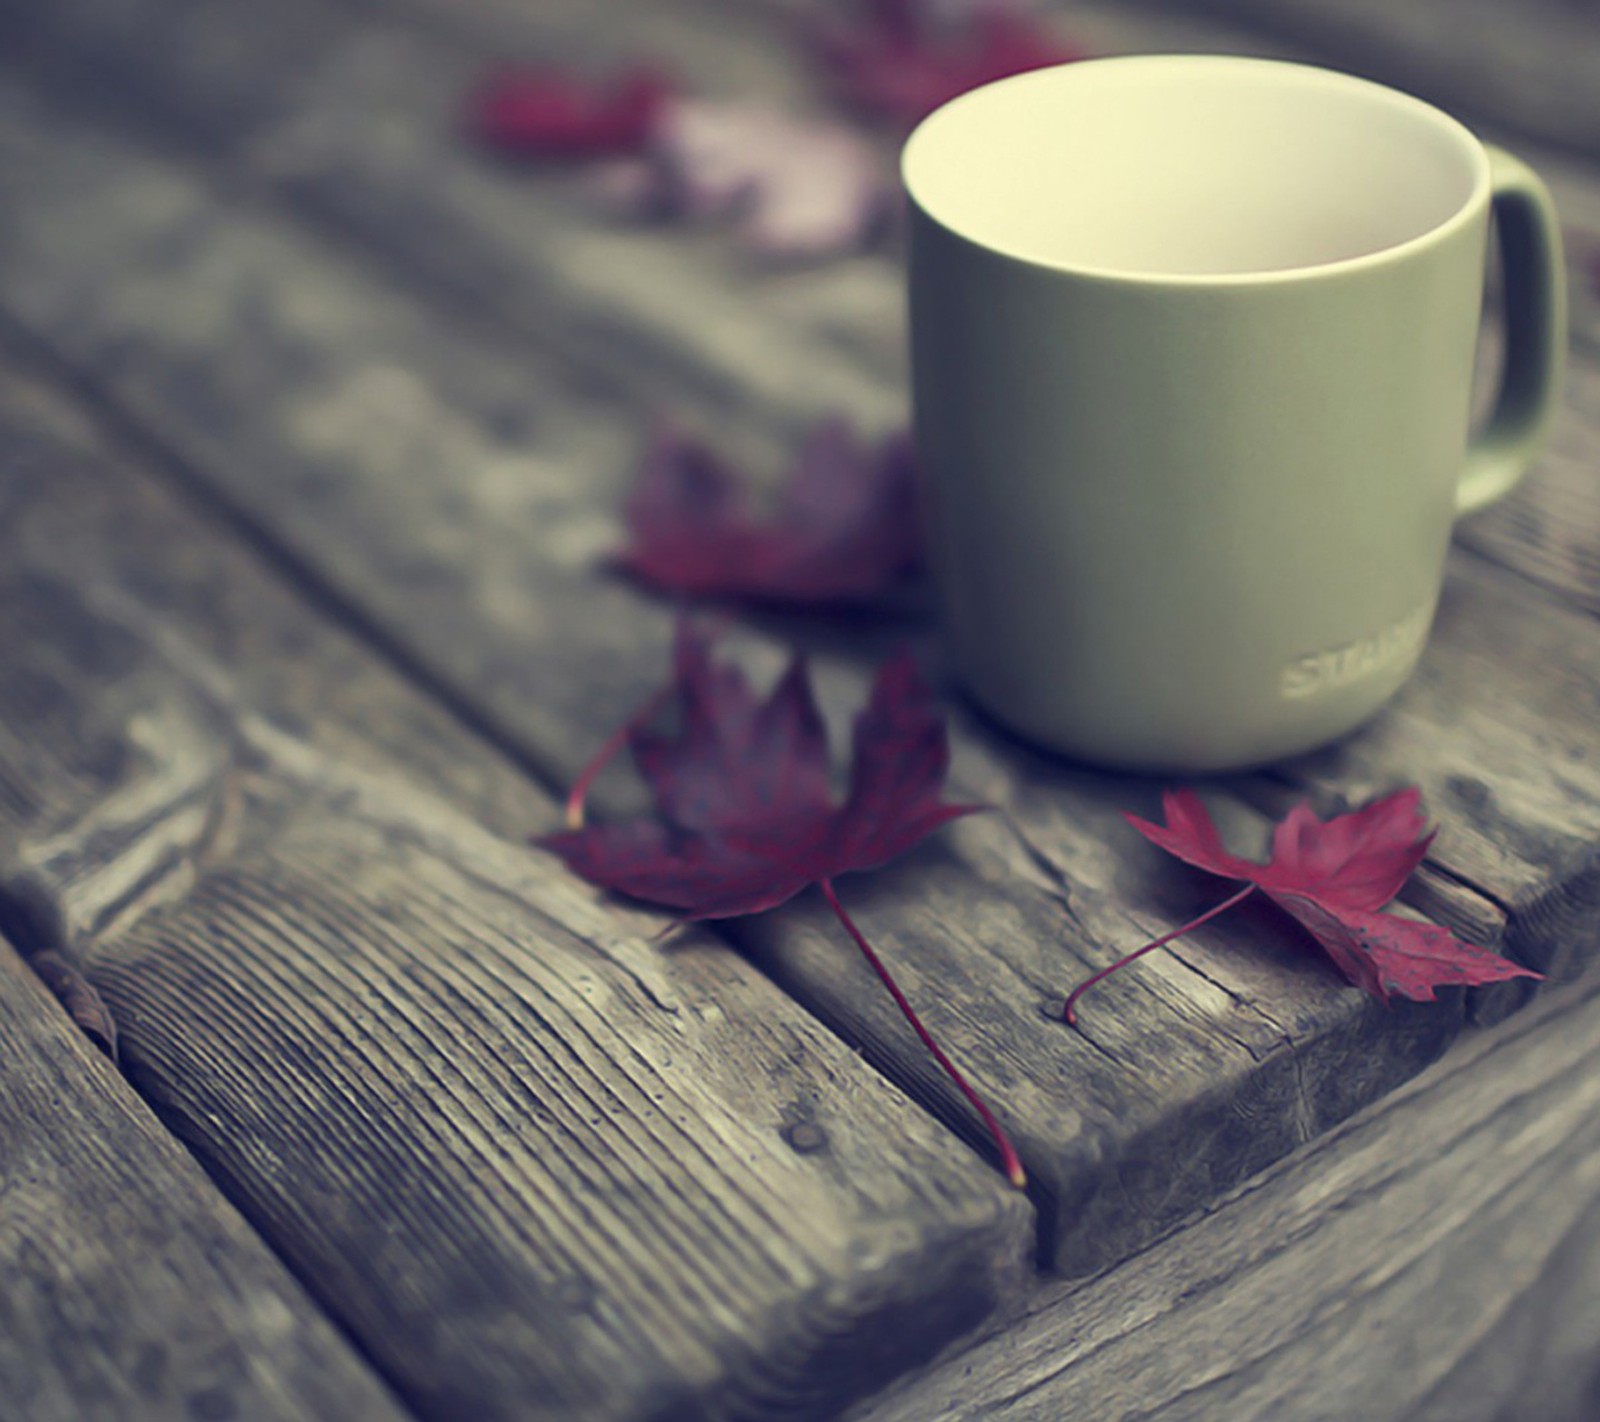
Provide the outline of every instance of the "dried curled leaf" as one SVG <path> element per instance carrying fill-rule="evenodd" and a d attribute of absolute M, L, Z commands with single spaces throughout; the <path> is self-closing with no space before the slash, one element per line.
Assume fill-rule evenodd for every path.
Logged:
<path fill-rule="evenodd" d="M 617 561 L 629 574 L 658 589 L 683 595 L 801 605 L 865 602 L 881 596 L 921 561 L 915 469 L 908 437 L 899 434 L 872 446 L 859 439 L 844 421 L 831 418 L 815 427 L 802 447 L 769 519 L 755 516 L 748 486 L 709 447 L 664 425 L 655 430 L 624 514 L 630 540 Z"/>
<path fill-rule="evenodd" d="M 934 109 L 972 88 L 1009 76 L 1082 58 L 1083 50 L 1059 39 L 1013 0 L 980 0 L 960 5 L 933 5 L 924 0 L 860 0 L 859 17 L 850 23 L 820 25 L 813 30 L 813 46 L 823 72 L 844 101 L 866 115 L 908 129 Z"/>
<path fill-rule="evenodd" d="M 52 950 L 45 950 L 29 956 L 30 965 L 76 1024 L 114 1063 L 118 1056 L 118 1035 L 114 1019 L 104 1001 L 82 970 L 63 954 Z"/>

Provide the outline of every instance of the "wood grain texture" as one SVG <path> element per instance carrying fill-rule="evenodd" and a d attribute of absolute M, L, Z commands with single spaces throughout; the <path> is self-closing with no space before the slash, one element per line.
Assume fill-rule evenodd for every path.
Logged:
<path fill-rule="evenodd" d="M 28 184 L 30 223 L 15 231 L 0 299 L 182 456 L 192 472 L 315 573 L 553 780 L 569 778 L 610 725 L 642 700 L 663 668 L 669 614 L 592 570 L 609 537 L 641 413 L 528 356 L 510 353 L 269 216 L 218 202 L 179 170 L 97 133 L 29 117 L 28 99 L 17 97 L 10 131 L 71 137 Z M 956 782 L 1010 811 L 963 827 L 867 892 L 848 891 L 936 1030 L 987 1089 L 1028 1151 L 1055 1260 L 1078 1273 L 1114 1262 L 1236 1181 L 1412 1073 L 1441 1049 L 1459 1025 L 1459 1008 L 1384 1011 L 1347 988 L 1264 918 L 1247 916 L 1109 987 L 1087 1036 L 1059 1023 L 1060 1000 L 1073 981 L 1188 914 L 1202 890 L 1165 872 L 1120 821 L 1121 807 L 1151 809 L 1152 789 L 1054 767 L 964 723 L 958 736 Z M 973 1136 L 975 1124 L 825 921 L 803 908 L 743 937 L 769 969 L 890 1072 Z M 861 698 L 864 677 L 854 664 L 828 663 L 823 697 L 838 722 Z M 1505 920 L 1489 900 L 1440 888 L 1434 907 L 1464 913 L 1492 941 Z M 744 644 L 758 671 L 775 668 L 776 648 L 760 637 Z M 105 213 L 141 213 L 134 241 Z M 171 195 L 161 220 L 139 196 L 159 189 Z M 1265 822 L 1224 794 L 1251 834 Z M 50 281 L 68 265 L 77 274 L 70 288 Z M 56 236 L 75 233 L 70 262 Z M 619 804 L 615 779 L 601 800 Z"/>
<path fill-rule="evenodd" d="M 1348 1422 L 1589 1422 L 1600 1410 L 1600 980 L 1592 975 L 1507 1024 L 1468 1036 L 1422 1077 L 1262 1175 L 1199 1222 L 1097 1280 L 1041 1299 L 1037 1313 L 854 1416 L 856 1422 L 924 1422 L 928 1418 L 1037 1422 L 1084 1417 L 1103 1422 Z"/>
<path fill-rule="evenodd" d="M 9 674 L 0 684 L 0 808 L 8 844 L 0 881 L 41 945 L 70 948 L 115 1016 L 128 1073 L 407 1401 L 426 1417 L 617 1419 L 818 1417 L 932 1354 L 980 1321 L 1015 1282 L 1033 1235 L 1027 1203 L 930 1117 L 881 1082 L 853 1053 L 714 939 L 689 933 L 667 950 L 649 939 L 655 921 L 612 911 L 523 838 L 556 820 L 550 800 L 346 637 L 335 634 L 125 460 L 112 460 L 74 414 L 8 369 L 0 380 L 0 462 L 4 462 L 0 618 Z"/>
<path fill-rule="evenodd" d="M 397 1422 L 406 1414 L 225 1198 L 56 1004 L 8 943 L 0 939 L 0 1302 L 0 1396 L 6 1417 L 22 1422 L 129 1422 L 133 1419 L 280 1419 L 286 1422 L 329 1416 Z"/>
<path fill-rule="evenodd" d="M 62 321 L 47 280 L 18 289 L 16 308 L 88 369 L 107 370 L 105 352 L 132 344 L 142 351 L 139 362 L 111 363 L 112 388 L 283 541 L 303 551 L 359 604 L 478 702 L 528 755 L 558 774 L 576 765 L 592 742 L 597 705 L 619 718 L 649 685 L 649 649 L 664 642 L 664 621 L 619 590 L 581 575 L 612 526 L 605 506 L 620 488 L 629 441 L 619 428 L 633 413 L 575 391 L 559 371 L 544 375 L 561 393 L 535 414 L 538 387 L 525 354 L 514 363 L 478 335 L 467 335 L 266 219 L 218 209 L 195 187 L 173 211 L 183 242 L 151 234 L 134 302 L 115 289 L 101 292 L 81 325 Z M 81 267 L 126 270 L 127 252 L 103 224 L 65 222 L 61 214 L 121 177 L 129 206 L 168 166 L 101 155 L 87 138 L 75 146 L 75 169 L 50 165 L 58 207 L 35 203 L 40 222 L 83 229 Z M 957 1041 L 975 1037 L 977 1054 L 997 1025 L 1038 1018 L 1042 984 L 1068 982 L 1079 970 L 1053 955 L 1057 905 L 1028 910 L 1027 1005 L 996 1022 L 954 1023 Z M 544 527 L 537 531 L 508 517 L 504 502 L 520 467 L 506 450 L 528 445 L 561 452 L 537 460 Z M 248 357 L 229 375 L 208 332 L 244 323 L 253 333 Z M 827 967 L 835 1019 L 860 1032 L 857 984 Z M 881 1060 L 904 1057 L 897 1026 L 884 1020 L 871 1035 Z M 207 250 L 207 303 L 195 302 L 188 279 L 197 248 Z M 1419 1051 L 1401 1035 L 1393 1074 L 1413 1069 Z M 1218 1036 L 1202 1024 L 1196 1060 L 1207 1058 Z M 285 470 L 307 493 L 297 505 L 285 497 Z M 809 958 L 820 967 L 837 956 L 818 941 Z M 520 392 L 525 434 L 506 419 Z M 458 472 L 459 482 L 443 486 L 431 472 L 442 466 Z M 195 421 L 196 395 L 221 418 Z M 1300 1121 L 1325 1122 L 1333 1113 L 1297 1109 Z M 932 1091 L 916 1060 L 900 1069 Z M 1093 963 L 1103 948 L 1065 948 Z M 320 416 L 308 424 L 299 411 L 314 399 Z M 362 567 L 345 556 L 357 544 L 366 550 Z M 566 616 L 581 600 L 593 617 Z M 1128 1119 L 1119 1098 L 1107 1119 Z M 473 547 L 473 564 L 462 570 L 463 546 Z"/>
<path fill-rule="evenodd" d="M 606 543 L 643 407 L 665 395 L 700 416 L 729 415 L 733 437 L 774 464 L 784 434 L 836 400 L 868 422 L 899 418 L 894 268 L 874 258 L 777 282 L 748 273 L 716 238 L 611 242 L 563 185 L 468 171 L 444 132 L 445 69 L 471 51 L 428 32 L 288 10 L 289 48 L 259 43 L 260 69 L 180 5 L 148 43 L 137 20 L 80 51 L 68 25 L 49 43 L 103 65 L 109 84 L 91 99 L 188 156 L 179 165 L 87 128 L 13 89 L 6 180 L 24 220 L 5 254 L 15 270 L 0 303 L 186 464 L 186 477 L 225 499 L 356 618 L 555 780 L 648 688 L 665 639 L 665 615 L 589 572 Z M 1259 920 L 1244 920 L 1119 983 L 1094 1031 L 1070 1038 L 1050 1016 L 1070 975 L 1180 916 L 1200 893 L 1112 835 L 1116 810 L 1145 791 L 1049 766 L 964 725 L 956 777 L 1005 804 L 1009 816 L 967 826 L 853 898 L 939 1029 L 1003 1103 L 1042 1178 L 1056 1256 L 1075 1270 L 1109 1263 L 1414 1069 L 1455 1031 L 1448 1011 L 1380 1016 Z M 342 854 L 368 864 L 377 846 L 398 858 L 416 913 L 392 909 L 393 881 L 373 885 L 383 931 L 354 934 L 361 972 L 405 962 L 416 918 L 467 927 L 485 941 L 506 929 L 459 887 L 460 864 L 390 798 L 337 777 L 340 832 L 324 838 L 321 804 L 291 773 L 310 764 L 275 739 L 239 783 L 253 835 L 238 839 L 239 862 L 196 878 L 192 896 L 129 925 L 107 919 L 103 973 L 155 1020 L 174 1020 L 213 977 L 186 978 L 169 964 L 213 945 L 212 916 L 249 907 L 269 958 L 298 946 L 259 903 L 266 883 L 298 884 L 318 926 L 350 924 Z M 1518 754 L 1554 749 L 1562 769 L 1515 809 L 1510 862 L 1478 864 L 1508 890 L 1583 881 L 1558 793 L 1585 741 L 1583 668 L 1553 678 L 1532 664 L 1535 704 L 1558 717 L 1537 727 L 1504 696 Z M 747 940 L 770 967 L 914 1089 L 956 1111 L 822 922 L 800 913 Z M 1443 848 L 1425 901 L 1498 932 L 1505 914 L 1463 885 Z M 148 1061 L 150 1083 L 220 1077 L 216 1090 L 244 1112 L 250 1089 L 197 1051 Z M 375 247 L 475 326 L 374 278 L 359 242 L 337 256 L 323 239 L 341 231 Z M 1216 787 L 1236 833 L 1256 836 L 1281 781 Z M 414 998 L 373 993 L 366 978 L 339 987 L 385 1023 L 413 1020 Z M 1446 635 L 1444 684 L 1466 695 L 1490 659 L 1463 655 Z M 1464 559 L 1465 608 L 1518 585 Z M 245 174 L 267 211 L 206 189 L 204 170 Z M 492 952 L 488 997 L 525 1003 L 535 993 Z M 1534 644 L 1584 656 L 1584 619 L 1555 620 Z M 826 698 L 835 716 L 862 688 L 849 662 L 829 667 Z M 1428 772 L 1447 787 L 1470 744 L 1449 738 Z M 457 1089 L 497 1104 L 513 1089 L 486 1070 Z M 1529 602 L 1515 599 L 1483 643 L 1515 633 Z M 1359 774 L 1404 778 L 1408 767 L 1374 753 Z M 1352 786 L 1311 769 L 1304 780 L 1335 801 Z M 1566 932 L 1553 918 L 1521 944 L 1540 952 Z M 314 1153 L 290 1155 L 318 1180 L 335 1178 Z M 769 670 L 774 648 L 756 638 L 744 650 Z M 476 1015 L 482 1004 L 454 975 L 445 980 Z M 1511 764 L 1494 767 L 1489 790 L 1516 782 Z M 299 122 L 306 147 L 273 146 Z M 1455 714 L 1442 694 L 1428 715 Z"/>

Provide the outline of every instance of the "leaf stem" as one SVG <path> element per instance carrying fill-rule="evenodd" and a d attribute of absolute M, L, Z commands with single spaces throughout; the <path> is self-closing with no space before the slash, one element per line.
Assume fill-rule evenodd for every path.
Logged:
<path fill-rule="evenodd" d="M 818 883 L 827 901 L 870 965 L 887 989 L 902 1014 L 943 1070 L 980 1116 L 992 1137 L 1008 1179 L 1018 1190 L 1026 1187 L 1027 1177 L 1019 1156 L 994 1115 L 930 1034 L 883 963 L 838 899 L 831 879 L 823 878 Z"/>
<path fill-rule="evenodd" d="M 1255 891 L 1256 885 L 1250 883 L 1210 910 L 1162 936 L 1125 955 L 1074 988 L 1066 1000 L 1063 1011 L 1064 1020 L 1071 1026 L 1077 1026 L 1076 1003 L 1090 987 L 1149 952 L 1161 947 L 1201 926 L 1238 904 Z"/>
<path fill-rule="evenodd" d="M 656 715 L 665 705 L 678 686 L 675 677 L 662 686 L 619 727 L 612 733 L 580 771 L 573 783 L 565 803 L 565 822 L 569 829 L 578 829 L 584 826 L 586 798 L 595 780 L 627 744 L 633 731 Z"/>

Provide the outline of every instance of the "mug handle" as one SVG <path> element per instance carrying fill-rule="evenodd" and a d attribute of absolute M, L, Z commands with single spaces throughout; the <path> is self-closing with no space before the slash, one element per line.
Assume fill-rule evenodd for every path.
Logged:
<path fill-rule="evenodd" d="M 1559 221 L 1545 185 L 1527 165 L 1499 148 L 1485 145 L 1491 168 L 1492 209 L 1499 236 L 1504 281 L 1505 357 L 1499 392 L 1487 424 L 1469 446 L 1456 504 L 1457 516 L 1473 513 L 1505 495 L 1522 477 L 1538 453 L 1561 402 L 1567 335 L 1567 309 Z"/>

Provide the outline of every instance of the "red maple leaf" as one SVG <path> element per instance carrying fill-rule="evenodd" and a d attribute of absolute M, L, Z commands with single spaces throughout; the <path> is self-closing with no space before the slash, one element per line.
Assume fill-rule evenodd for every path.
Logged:
<path fill-rule="evenodd" d="M 955 19 L 940 25 L 928 12 L 927 0 L 863 0 L 864 16 L 852 25 L 823 27 L 814 33 L 814 46 L 823 69 L 846 102 L 872 116 L 903 127 L 912 126 L 937 107 L 972 88 L 1019 73 L 1082 58 L 1084 52 L 1053 37 L 1009 0 L 980 0 Z"/>
<path fill-rule="evenodd" d="M 836 803 L 830 787 L 827 738 L 804 659 L 797 656 L 766 698 L 758 697 L 738 667 L 713 659 L 710 641 L 685 619 L 676 633 L 672 682 L 623 731 L 639 772 L 654 794 L 654 815 L 571 829 L 538 840 L 590 883 L 677 911 L 684 920 L 716 919 L 765 912 L 815 883 L 919 1035 L 989 1128 L 1011 1180 L 1023 1184 L 1021 1162 L 991 1112 L 936 1044 L 839 900 L 832 881 L 841 874 L 875 868 L 907 851 L 935 829 L 980 807 L 943 802 L 942 789 L 948 763 L 947 735 L 932 694 L 906 654 L 880 667 L 866 707 L 855 720 L 850 781 L 844 803 Z M 675 702 L 675 724 L 665 732 L 650 723 Z M 577 790 L 569 819 L 582 822 Z M 586 788 L 596 767 L 593 762 L 578 781 Z"/>
<path fill-rule="evenodd" d="M 895 435 L 873 449 L 857 438 L 844 422 L 833 418 L 819 424 L 805 441 L 770 519 L 758 520 L 751 511 L 747 486 L 706 445 L 662 425 L 651 437 L 639 480 L 623 512 L 631 540 L 616 561 L 630 574 L 659 589 L 684 595 L 803 605 L 867 601 L 883 593 L 920 560 L 916 483 L 909 438 Z"/>
<path fill-rule="evenodd" d="M 517 155 L 584 160 L 642 152 L 656 133 L 672 89 L 664 77 L 649 66 L 633 66 L 606 86 L 588 83 L 569 74 L 547 68 L 507 68 L 488 76 L 470 101 L 470 123 L 481 141 Z"/>
<path fill-rule="evenodd" d="M 1433 839 L 1420 809 L 1420 793 L 1409 787 L 1358 810 L 1323 822 L 1303 803 L 1294 807 L 1275 828 L 1270 859 L 1265 865 L 1228 853 L 1200 798 L 1192 790 L 1168 791 L 1162 796 L 1166 825 L 1157 825 L 1130 814 L 1127 820 L 1155 844 L 1187 863 L 1222 877 L 1244 881 L 1244 888 L 1202 916 L 1124 957 L 1076 988 L 1066 1003 L 1066 1020 L 1075 1021 L 1075 1002 L 1089 986 L 1126 964 L 1211 919 L 1259 889 L 1306 928 L 1350 981 L 1376 997 L 1432 1001 L 1437 987 L 1475 984 L 1542 975 L 1456 938 L 1443 927 L 1381 912 L 1421 863 Z"/>

